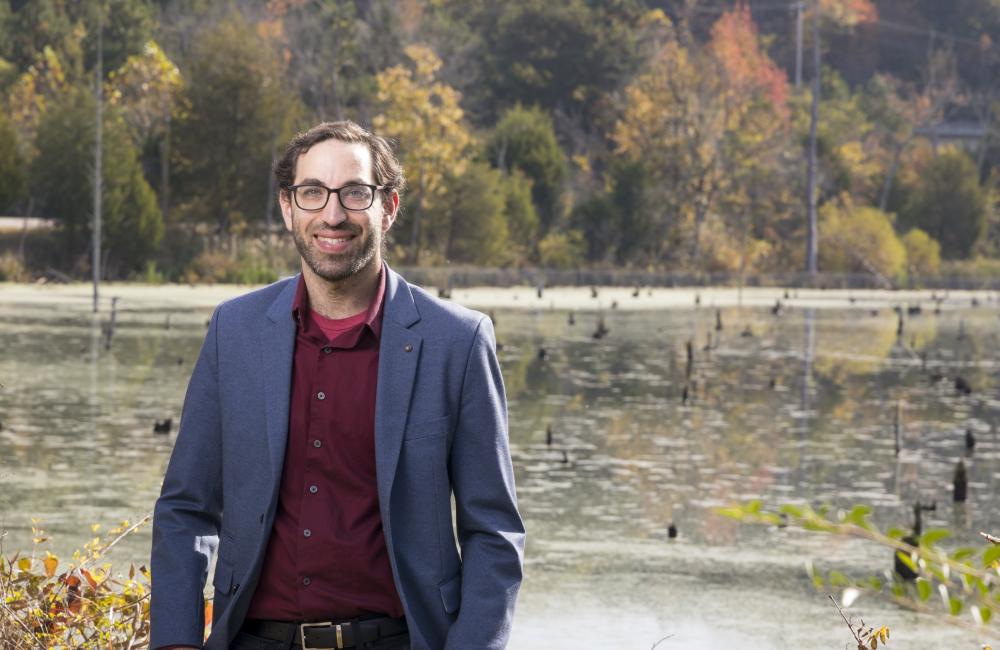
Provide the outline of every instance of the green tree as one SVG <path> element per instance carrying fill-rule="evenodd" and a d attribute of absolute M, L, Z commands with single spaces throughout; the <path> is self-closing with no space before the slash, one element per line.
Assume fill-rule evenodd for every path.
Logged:
<path fill-rule="evenodd" d="M 24 161 L 18 150 L 17 135 L 4 115 L 0 115 L 0 214 L 22 197 L 25 186 L 25 176 Z"/>
<path fill-rule="evenodd" d="M 197 220 L 216 223 L 218 234 L 228 234 L 233 227 L 262 220 L 275 198 L 269 191 L 273 141 L 284 139 L 298 113 L 298 106 L 283 83 L 284 75 L 270 42 L 262 37 L 241 17 L 235 14 L 202 35 L 192 49 L 183 91 L 185 110 L 173 129 L 177 185 L 174 195 L 186 197 L 179 209 Z"/>
<path fill-rule="evenodd" d="M 44 114 L 39 128 L 36 145 L 38 154 L 31 166 L 30 183 L 32 194 L 39 203 L 40 213 L 60 222 L 64 235 L 60 239 L 63 258 L 80 270 L 88 266 L 93 200 L 94 102 L 90 92 L 84 88 L 74 88 Z M 102 173 L 103 192 L 102 227 L 102 248 L 106 260 L 104 266 L 110 276 L 119 276 L 140 270 L 155 250 L 163 234 L 163 224 L 154 193 L 145 180 L 125 122 L 117 112 L 109 110 L 105 115 L 103 134 L 104 151 Z"/>
<path fill-rule="evenodd" d="M 484 162 L 474 162 L 465 167 L 460 174 L 448 174 L 444 180 L 444 191 L 438 211 L 440 232 L 432 234 L 437 238 L 444 238 L 444 248 L 446 260 L 452 263 L 466 263 L 493 266 L 504 265 L 509 259 L 508 229 L 505 212 L 507 202 L 504 189 L 504 176 Z"/>
<path fill-rule="evenodd" d="M 505 203 L 504 212 L 506 217 L 510 246 L 510 261 L 516 264 L 524 263 L 534 258 L 536 252 L 539 227 L 539 218 L 531 197 L 532 182 L 520 170 L 514 170 L 504 180 L 503 184 Z"/>
<path fill-rule="evenodd" d="M 480 49 L 474 53 L 481 71 L 474 84 L 478 88 L 468 88 L 477 112 L 488 120 L 505 108 L 518 104 L 539 106 L 548 111 L 582 115 L 585 122 L 595 117 L 609 91 L 617 89 L 631 74 L 639 63 L 636 34 L 633 23 L 641 14 L 641 3 L 625 0 L 597 3 L 580 0 L 553 3 L 546 0 L 529 0 L 513 3 L 480 2 L 472 5 L 454 0 L 449 3 L 455 11 L 466 12 L 479 39 Z"/>
<path fill-rule="evenodd" d="M 920 228 L 941 244 L 941 256 L 948 259 L 968 258 L 984 231 L 990 207 L 989 193 L 980 182 L 975 163 L 966 152 L 957 149 L 945 149 L 927 160 L 915 162 L 915 168 L 905 175 L 905 199 L 899 213 L 900 225 L 903 229 Z"/>
<path fill-rule="evenodd" d="M 139 52 L 152 35 L 153 21 L 152 6 L 148 0 L 101 0 L 97 2 L 66 2 L 62 0 L 33 0 L 20 3 L 18 9 L 7 13 L 3 30 L 6 37 L 0 48 L 0 55 L 10 60 L 22 71 L 26 70 L 38 57 L 46 47 L 51 47 L 66 65 L 74 82 L 79 82 L 84 72 L 93 69 L 97 58 L 97 36 L 98 12 L 103 10 L 103 30 L 102 47 L 105 71 L 113 70 L 121 66 L 129 56 Z"/>
<path fill-rule="evenodd" d="M 541 230 L 544 235 L 558 218 L 568 169 L 565 156 L 557 141 L 551 117 L 537 107 L 529 108 L 515 106 L 503 114 L 486 146 L 486 154 L 491 163 L 501 170 L 520 170 L 530 181 L 532 198 L 541 219 Z"/>

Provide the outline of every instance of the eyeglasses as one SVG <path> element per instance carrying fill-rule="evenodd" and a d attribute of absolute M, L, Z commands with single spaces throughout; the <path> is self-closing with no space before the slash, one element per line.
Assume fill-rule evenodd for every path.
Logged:
<path fill-rule="evenodd" d="M 373 204 L 376 190 L 384 189 L 386 187 L 366 184 L 350 184 L 337 188 L 329 188 L 322 185 L 310 184 L 289 186 L 288 191 L 292 194 L 295 203 L 300 209 L 308 211 L 318 211 L 325 208 L 329 200 L 330 194 L 337 194 L 339 203 L 344 209 L 357 211 L 369 209 Z"/>

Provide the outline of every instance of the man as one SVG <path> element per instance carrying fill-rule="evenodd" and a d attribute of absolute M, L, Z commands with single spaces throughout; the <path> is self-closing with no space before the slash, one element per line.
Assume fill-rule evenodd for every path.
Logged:
<path fill-rule="evenodd" d="M 152 556 L 151 648 L 203 647 L 203 590 L 211 558 L 217 551 L 211 631 L 205 649 L 350 648 L 476 649 L 505 647 L 521 577 L 524 530 L 517 509 L 507 437 L 506 407 L 491 321 L 481 314 L 439 300 L 408 283 L 383 263 L 384 237 L 396 218 L 405 178 L 387 142 L 351 122 L 323 123 L 295 137 L 275 166 L 283 218 L 301 256 L 301 274 L 224 303 L 216 309 L 186 394 L 180 429 L 154 514 Z"/>

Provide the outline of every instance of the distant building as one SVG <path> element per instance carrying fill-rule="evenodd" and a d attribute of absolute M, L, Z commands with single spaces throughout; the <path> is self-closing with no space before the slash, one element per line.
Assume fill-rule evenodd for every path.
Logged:
<path fill-rule="evenodd" d="M 49 230 L 56 228 L 56 222 L 52 219 L 48 219 L 29 217 L 0 217 L 0 233 L 19 232 L 26 230 Z"/>
<path fill-rule="evenodd" d="M 988 132 L 988 127 L 980 122 L 955 120 L 939 122 L 930 126 L 916 128 L 914 133 L 931 141 L 935 149 L 941 146 L 957 146 L 970 153 L 978 151 L 984 142 Z"/>

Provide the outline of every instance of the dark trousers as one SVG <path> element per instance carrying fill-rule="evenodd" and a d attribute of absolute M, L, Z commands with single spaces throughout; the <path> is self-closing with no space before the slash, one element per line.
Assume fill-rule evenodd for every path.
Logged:
<path fill-rule="evenodd" d="M 281 641 L 260 638 L 245 632 L 241 631 L 230 645 L 230 650 L 300 650 L 297 634 L 293 634 L 292 638 Z M 402 634 L 357 646 L 358 649 L 385 650 L 410 650 L 409 634 Z"/>

